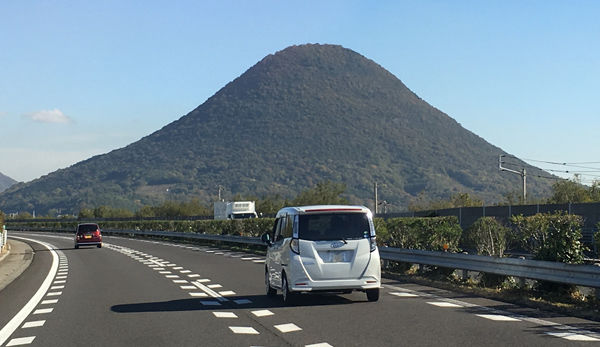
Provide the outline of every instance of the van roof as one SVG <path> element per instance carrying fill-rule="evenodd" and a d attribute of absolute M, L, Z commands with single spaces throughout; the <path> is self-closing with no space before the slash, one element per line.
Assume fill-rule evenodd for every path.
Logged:
<path fill-rule="evenodd" d="M 291 214 L 307 214 L 330 213 L 370 213 L 370 211 L 367 207 L 363 206 L 355 205 L 312 205 L 308 206 L 286 207 L 279 210 L 276 217 L 280 217 L 284 215 Z"/>

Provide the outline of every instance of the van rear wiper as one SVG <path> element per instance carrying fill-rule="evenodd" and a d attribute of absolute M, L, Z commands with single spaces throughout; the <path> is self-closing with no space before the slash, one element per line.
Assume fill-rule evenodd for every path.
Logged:
<path fill-rule="evenodd" d="M 344 244 L 348 244 L 347 240 L 345 238 L 341 238 L 341 240 Z"/>

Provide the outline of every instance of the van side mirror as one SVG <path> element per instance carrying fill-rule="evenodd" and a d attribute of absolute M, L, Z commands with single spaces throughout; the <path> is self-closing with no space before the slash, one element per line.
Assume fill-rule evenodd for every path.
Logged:
<path fill-rule="evenodd" d="M 270 234 L 266 233 L 261 236 L 261 241 L 269 246 L 272 244 L 270 236 Z"/>

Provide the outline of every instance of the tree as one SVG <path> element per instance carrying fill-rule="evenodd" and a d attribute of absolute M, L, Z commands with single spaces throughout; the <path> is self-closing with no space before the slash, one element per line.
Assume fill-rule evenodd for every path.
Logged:
<path fill-rule="evenodd" d="M 423 193 L 420 193 L 418 198 L 416 202 L 409 205 L 409 210 L 414 211 L 433 210 L 453 208 L 483 206 L 483 201 L 478 198 L 467 193 L 459 193 L 452 195 L 449 199 L 445 200 L 429 201 L 425 201 Z"/>
<path fill-rule="evenodd" d="M 78 218 L 81 219 L 86 219 L 93 218 L 94 216 L 94 211 L 91 209 L 87 208 L 83 208 L 79 211 L 78 216 Z"/>
<path fill-rule="evenodd" d="M 593 186 L 590 190 L 581 184 L 580 180 L 577 176 L 570 180 L 559 180 L 552 185 L 553 195 L 548 199 L 548 203 L 553 203 L 557 204 L 566 203 L 574 203 L 591 202 L 592 198 L 589 192 L 593 191 L 595 196 L 598 197 L 598 182 L 595 182 Z"/>

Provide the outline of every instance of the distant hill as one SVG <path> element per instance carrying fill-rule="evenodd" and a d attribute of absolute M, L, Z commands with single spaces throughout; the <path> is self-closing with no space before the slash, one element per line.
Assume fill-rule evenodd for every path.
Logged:
<path fill-rule="evenodd" d="M 1 192 L 5 190 L 11 186 L 17 183 L 15 180 L 1 173 L 0 174 L 0 192 Z"/>
<path fill-rule="evenodd" d="M 291 197 L 321 181 L 327 180 L 346 184 L 350 202 L 372 206 L 373 183 L 378 182 L 380 199 L 388 200 L 394 210 L 402 210 L 419 194 L 432 198 L 447 197 L 458 192 L 474 194 L 489 203 L 500 202 L 505 194 L 520 190 L 520 177 L 498 171 L 498 155 L 505 152 L 464 128 L 452 118 L 431 106 L 412 92 L 396 77 L 374 62 L 355 52 L 340 46 L 315 44 L 289 47 L 263 59 L 191 112 L 150 135 L 126 147 L 91 158 L 28 183 L 16 185 L 0 195 L 0 210 L 46 210 L 53 208 L 76 212 L 81 208 L 104 204 L 119 207 L 135 208 L 141 204 L 153 204 L 165 200 L 198 198 L 206 202 L 215 200 L 219 184 L 224 187 L 226 197 L 235 194 L 261 196 L 276 194 Z M 549 194 L 550 182 L 534 177 L 543 171 L 520 162 L 528 171 L 528 195 L 534 197 Z"/>

